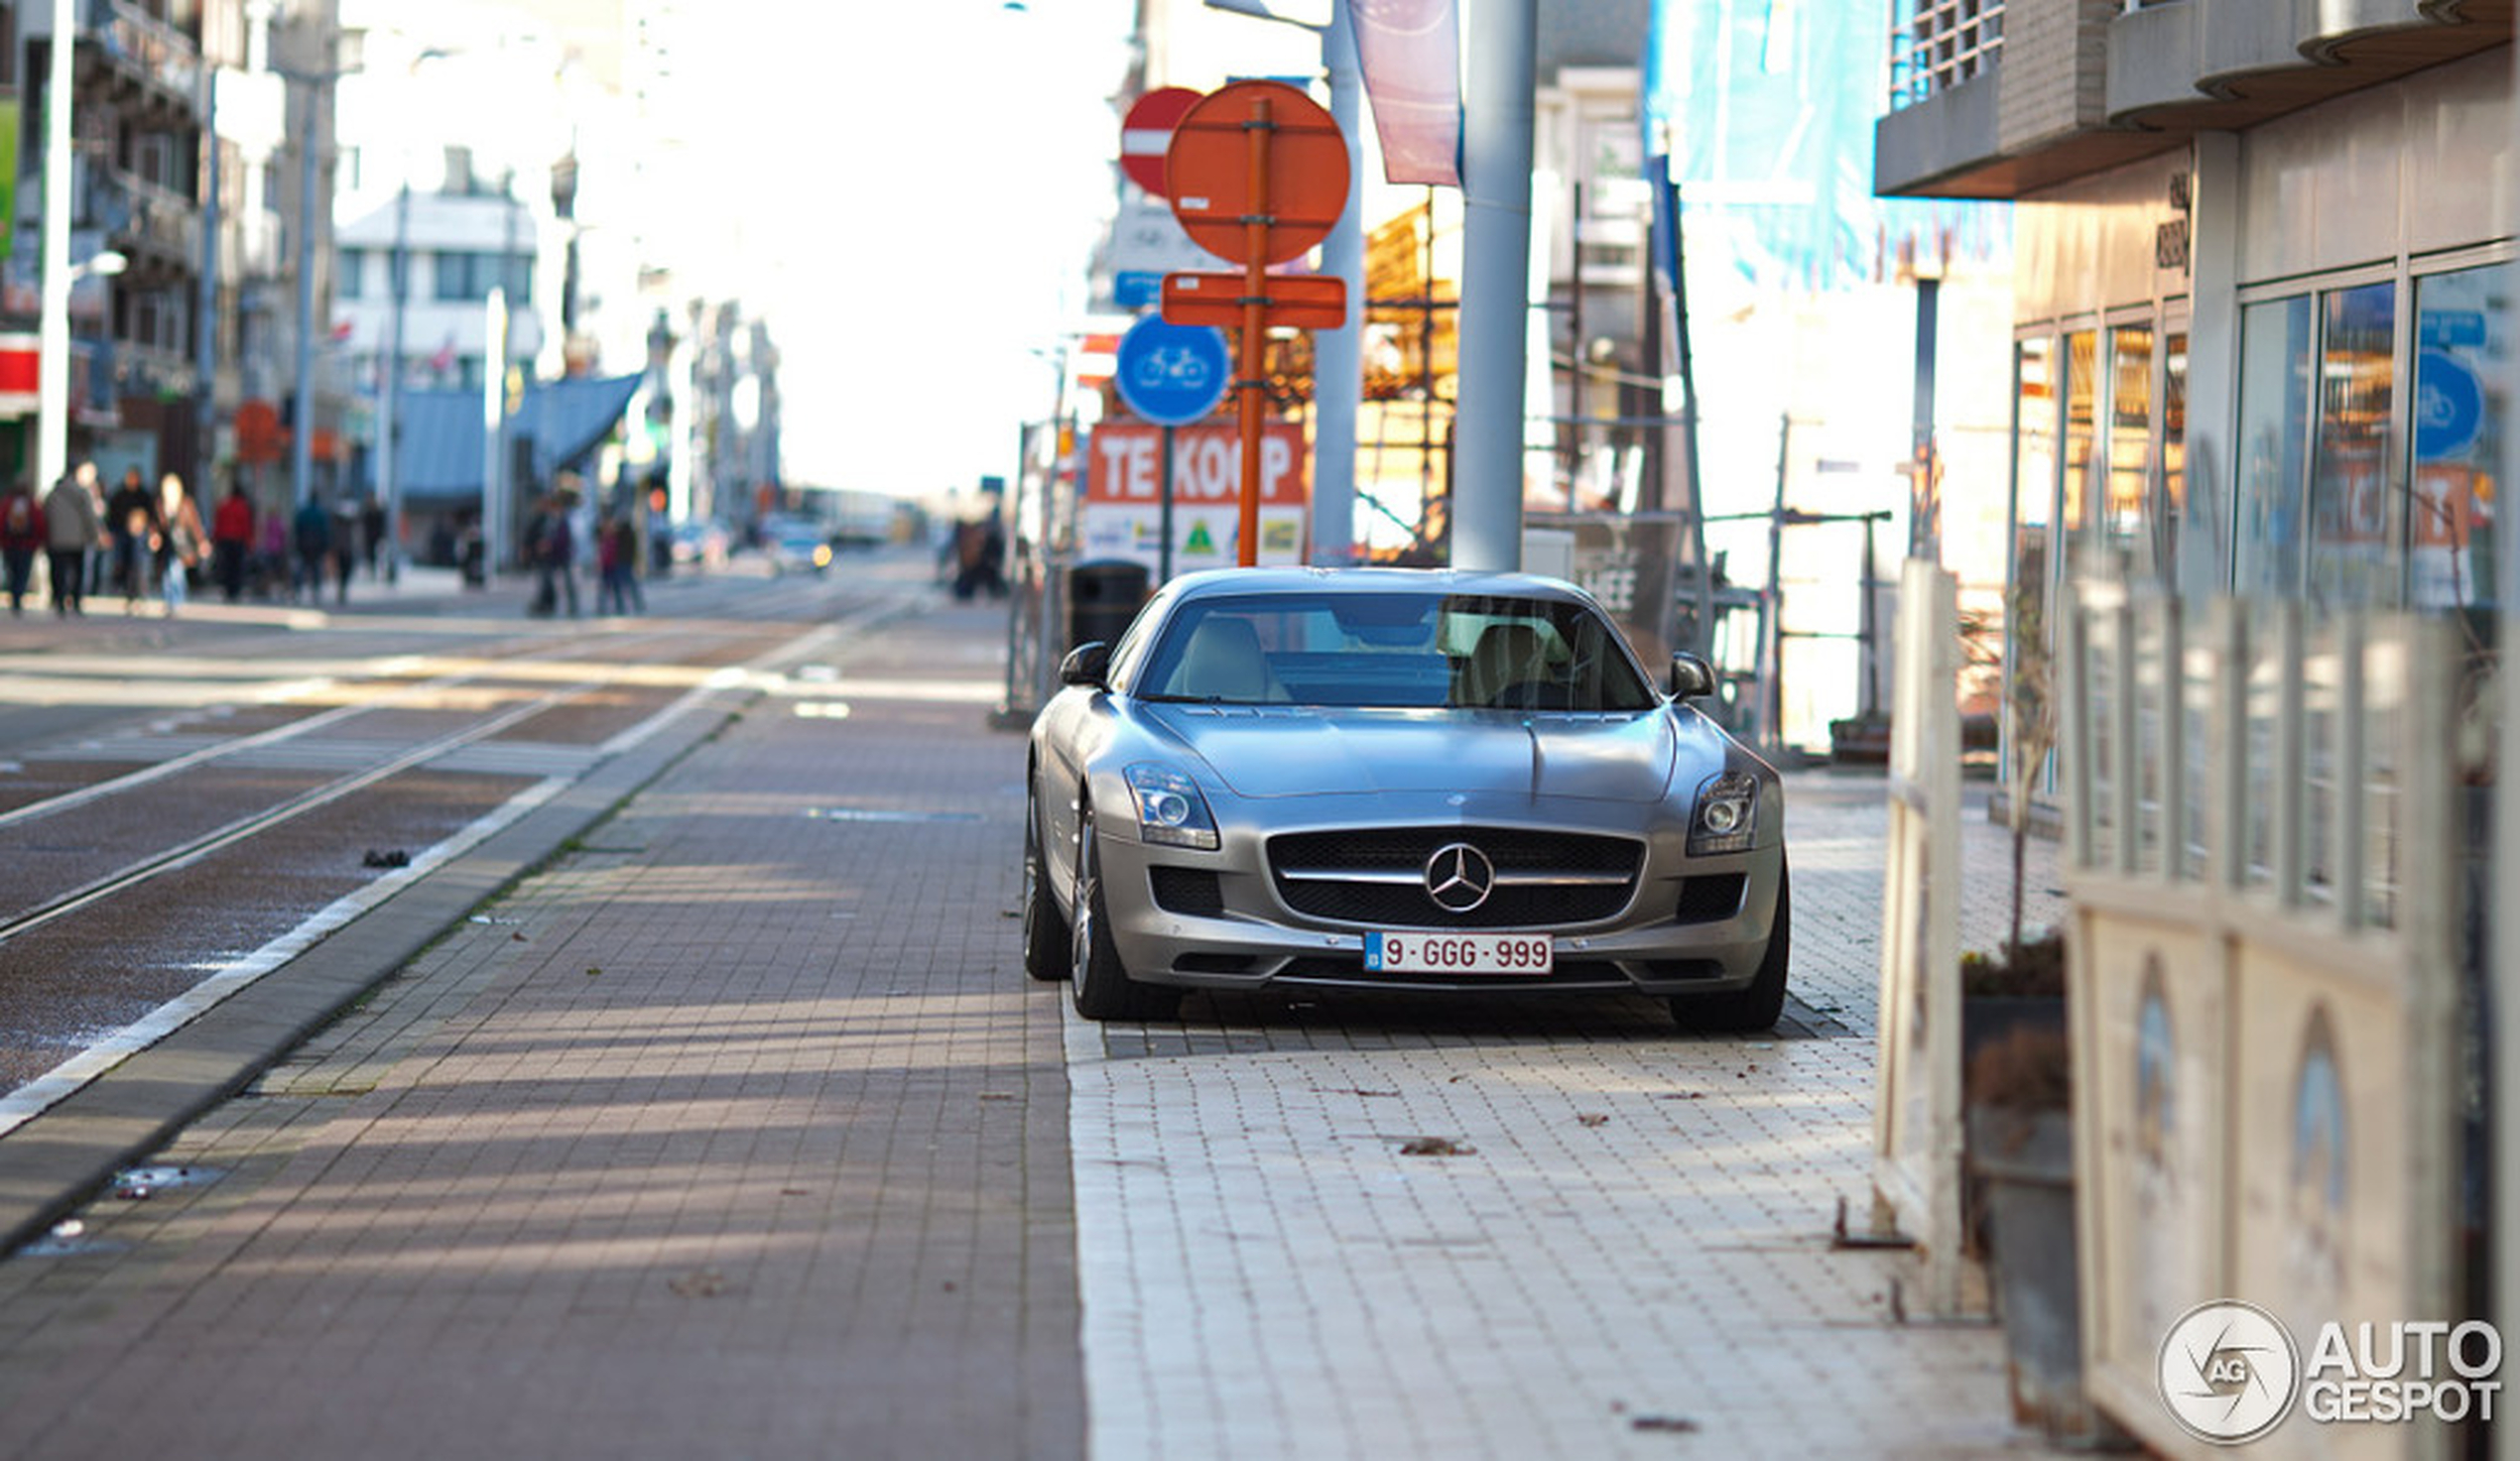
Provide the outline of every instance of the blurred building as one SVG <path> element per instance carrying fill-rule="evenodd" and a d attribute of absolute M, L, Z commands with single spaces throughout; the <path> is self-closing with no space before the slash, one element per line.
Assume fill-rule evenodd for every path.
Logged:
<path fill-rule="evenodd" d="M 204 59 L 228 60 L 242 40 L 242 6 L 235 0 L 80 0 L 72 61 L 71 256 L 74 263 L 116 253 L 126 262 L 121 275 L 88 274 L 72 289 L 69 444 L 72 460 L 91 456 L 113 475 L 132 465 L 152 475 L 163 466 L 192 476 L 199 447 L 194 401 L 203 187 Z M 39 310 L 46 86 L 53 38 L 51 4 L 0 4 L 0 77 L 18 110 L 14 213 L 0 303 L 0 328 L 34 332 Z M 32 458 L 32 406 L 21 415 L 0 418 L 0 455 L 15 472 Z"/>

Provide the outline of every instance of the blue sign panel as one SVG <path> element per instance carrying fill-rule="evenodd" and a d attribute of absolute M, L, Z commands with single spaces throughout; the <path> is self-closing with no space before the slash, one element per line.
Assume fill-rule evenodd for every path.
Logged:
<path fill-rule="evenodd" d="M 1226 391 L 1231 361 L 1223 333 L 1213 327 L 1174 325 L 1152 314 L 1138 320 L 1123 337 L 1117 351 L 1115 383 L 1124 402 L 1143 420 L 1161 426 L 1179 426 L 1201 420 L 1212 412 Z"/>
<path fill-rule="evenodd" d="M 1121 271 L 1114 276 L 1114 303 L 1121 307 L 1132 309 L 1148 307 L 1160 304 L 1162 279 L 1162 273 L 1153 271 Z"/>
<path fill-rule="evenodd" d="M 2473 371 L 2448 353 L 2426 349 L 2418 354 L 2413 420 L 2416 458 L 2421 462 L 2461 455 L 2474 441 L 2481 425 L 2484 405 L 2481 387 Z"/>

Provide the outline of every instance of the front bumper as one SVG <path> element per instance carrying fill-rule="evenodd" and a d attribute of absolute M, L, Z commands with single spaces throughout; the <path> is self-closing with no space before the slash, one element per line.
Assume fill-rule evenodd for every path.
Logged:
<path fill-rule="evenodd" d="M 1763 845 L 1742 853 L 1690 859 L 1683 826 L 1516 819 L 1514 825 L 1640 839 L 1646 851 L 1626 906 L 1613 915 L 1577 923 L 1484 927 L 1480 931 L 1546 933 L 1552 937 L 1554 970 L 1549 976 L 1393 975 L 1364 969 L 1363 938 L 1372 928 L 1455 931 L 1461 926 L 1437 920 L 1369 925 L 1308 915 L 1289 907 L 1268 864 L 1269 836 L 1377 824 L 1312 822 L 1257 829 L 1222 828 L 1220 849 L 1209 853 L 1143 844 L 1107 823 L 1097 830 L 1106 909 L 1115 945 L 1132 979 L 1181 987 L 1251 990 L 1266 987 L 1503 992 L 1631 992 L 1657 996 L 1723 993 L 1750 985 L 1767 950 L 1785 856 L 1772 821 Z M 1460 811 L 1465 826 L 1495 820 Z"/>

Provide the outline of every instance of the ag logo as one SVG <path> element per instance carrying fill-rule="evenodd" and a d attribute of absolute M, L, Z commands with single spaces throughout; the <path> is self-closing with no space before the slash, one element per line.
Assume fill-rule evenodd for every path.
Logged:
<path fill-rule="evenodd" d="M 2157 1362 L 2157 1386 L 2164 1404 L 2179 1424 L 2197 1438 L 2215 1444 L 2237 1444 L 2253 1440 L 2272 1430 L 2290 1412 L 2300 1386 L 2299 1354 L 2288 1329 L 2268 1312 L 2249 1303 L 2225 1300 L 2197 1305 L 2175 1322 L 2164 1341 Z"/>

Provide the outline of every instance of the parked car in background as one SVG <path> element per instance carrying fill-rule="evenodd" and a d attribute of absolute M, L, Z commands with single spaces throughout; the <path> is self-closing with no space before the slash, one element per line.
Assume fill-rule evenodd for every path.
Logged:
<path fill-rule="evenodd" d="M 726 562 L 733 537 L 723 524 L 714 520 L 688 520 L 675 524 L 669 531 L 670 549 L 673 562 L 716 566 Z"/>
<path fill-rule="evenodd" d="M 758 539 L 774 572 L 824 572 L 835 555 L 830 530 L 819 521 L 796 516 L 776 515 L 763 519 L 759 526 Z"/>
<path fill-rule="evenodd" d="M 1456 991 L 1633 991 L 1666 998 L 1684 1025 L 1737 1031 L 1772 1027 L 1786 998 L 1791 920 L 1782 791 L 1775 772 L 1688 702 L 1715 688 L 1706 664 L 1687 654 L 1650 676 L 1614 623 L 1579 589 L 1530 574 L 1382 569 L 1229 570 L 1184 576 L 1157 593 L 1116 643 L 1077 647 L 1030 731 L 1022 903 L 1025 969 L 1036 979 L 1071 978 L 1073 1005 L 1090 1019 L 1160 1019 L 1186 988 L 1311 987 Z"/>

